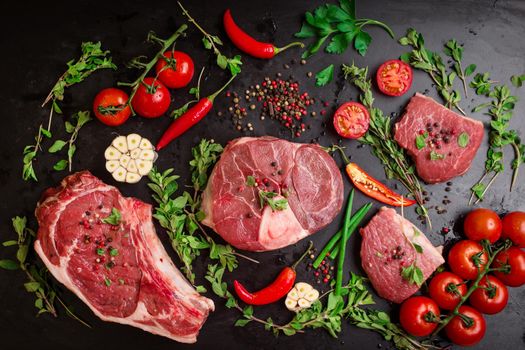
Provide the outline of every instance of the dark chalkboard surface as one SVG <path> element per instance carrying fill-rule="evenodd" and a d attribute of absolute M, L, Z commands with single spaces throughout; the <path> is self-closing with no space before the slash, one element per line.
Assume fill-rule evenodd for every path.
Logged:
<path fill-rule="evenodd" d="M 135 78 L 135 72 L 124 69 L 124 64 L 134 56 L 153 53 L 156 49 L 144 43 L 147 32 L 152 29 L 162 37 L 168 37 L 184 20 L 175 1 L 74 1 L 40 2 L 33 6 L 21 1 L 1 3 L 1 11 L 0 107 L 2 119 L 0 182 L 3 198 L 0 204 L 0 237 L 2 241 L 13 237 L 9 219 L 16 215 L 27 215 L 34 227 L 33 209 L 43 190 L 58 183 L 67 173 L 52 171 L 52 165 L 59 159 L 44 152 L 35 165 L 40 182 L 24 182 L 21 178 L 21 152 L 25 144 L 30 144 L 39 124 L 47 119 L 48 109 L 41 109 L 40 105 L 68 60 L 77 56 L 81 41 L 102 41 L 104 48 L 110 49 L 120 70 L 98 72 L 84 83 L 69 90 L 62 105 L 66 116 L 80 109 L 89 109 L 97 90 Z M 46 315 L 37 318 L 32 296 L 24 291 L 22 273 L 0 271 L 0 333 L 2 348 L 104 349 L 125 347 L 129 349 L 220 348 L 303 348 L 307 349 L 392 347 L 375 333 L 345 324 L 339 339 L 333 339 L 324 331 L 309 331 L 303 335 L 274 337 L 258 325 L 250 324 L 244 328 L 232 327 L 239 314 L 235 311 L 226 309 L 222 300 L 216 299 L 216 310 L 204 325 L 196 345 L 187 346 L 126 326 L 101 321 L 71 293 L 64 291 L 64 298 L 93 328 L 89 329 L 62 314 L 56 319 Z M 495 80 L 507 82 L 511 75 L 525 73 L 525 1 L 421 1 L 359 1 L 357 5 L 358 16 L 386 21 L 399 37 L 411 26 L 423 33 L 429 48 L 439 50 L 444 41 L 454 37 L 465 46 L 464 61 L 477 64 L 480 72 L 490 71 Z M 339 140 L 330 126 L 332 112 L 339 103 L 356 98 L 357 92 L 339 77 L 325 88 L 315 88 L 313 78 L 306 77 L 309 71 L 316 72 L 330 64 L 352 63 L 369 66 L 372 73 L 384 60 L 397 57 L 406 50 L 379 28 L 371 28 L 373 41 L 365 58 L 350 49 L 342 55 L 317 54 L 304 65 L 290 63 L 301 55 L 299 49 L 292 49 L 267 62 L 243 56 L 243 72 L 230 89 L 242 92 L 249 86 L 281 72 L 283 76 L 293 75 L 312 96 L 329 103 L 328 114 L 311 119 L 312 128 L 296 141 L 307 142 L 320 136 L 319 142 L 327 146 Z M 208 30 L 221 36 L 226 54 L 239 54 L 227 40 L 221 25 L 222 12 L 229 7 L 240 25 L 260 39 L 273 41 L 279 46 L 286 44 L 298 29 L 305 11 L 313 10 L 321 1 L 184 1 L 188 10 Z M 80 132 L 73 170 L 88 169 L 105 181 L 118 186 L 123 194 L 151 202 L 145 179 L 137 185 L 116 184 L 105 170 L 102 152 L 117 133 L 124 134 L 135 132 L 154 140 L 169 123 L 168 118 L 150 120 L 134 117 L 121 127 L 110 129 L 96 121 L 88 124 Z M 467 205 L 470 186 L 481 176 L 487 144 L 486 138 L 466 176 L 455 179 L 450 191 L 445 192 L 445 184 L 426 186 L 431 198 L 430 205 L 440 205 L 446 194 L 452 202 L 440 216 L 432 209 L 433 230 L 420 226 L 436 246 L 454 238 L 454 232 L 444 236 L 438 232 L 444 226 L 460 229 L 462 217 L 469 209 Z M 156 164 L 161 170 L 173 166 L 186 182 L 191 149 L 202 137 L 213 138 L 222 144 L 243 134 L 234 129 L 229 117 L 218 117 L 216 111 L 226 111 L 228 101 L 223 95 L 217 99 L 215 112 L 164 150 Z M 488 334 L 476 349 L 524 349 L 524 312 L 525 288 L 510 289 L 509 305 L 502 314 L 487 317 Z M 249 254 L 262 262 L 259 266 L 243 261 L 233 275 L 255 289 L 271 281 L 281 268 L 292 261 L 306 246 L 306 240 L 285 249 L 258 254 Z M 191 54 L 197 67 L 206 66 L 202 94 L 212 93 L 228 78 L 218 69 L 208 51 L 203 50 L 200 36 L 191 25 L 187 38 L 177 43 L 177 48 Z M 509 193 L 510 175 L 506 173 L 499 177 L 482 205 L 502 213 L 511 210 L 525 210 L 525 174 L 520 177 L 513 193 Z M 438 97 L 427 75 L 419 71 L 414 74 L 414 83 L 409 93 L 399 98 L 390 98 L 377 94 L 377 105 L 387 113 L 399 113 L 414 92 L 428 90 L 429 96 Z M 344 140 L 343 144 L 354 160 L 376 177 L 394 187 L 395 181 L 386 181 L 381 165 L 366 147 L 359 147 L 357 142 Z M 249 113 L 256 130 L 244 134 L 289 137 L 273 120 L 260 121 L 257 113 Z M 346 268 L 362 274 L 359 258 L 360 239 L 356 233 L 351 239 Z M 255 310 L 262 317 L 271 316 L 277 322 L 286 322 L 290 316 L 280 303 Z M 330 226 L 312 237 L 320 248 L 340 225 L 341 215 Z M 524 132 L 525 104 L 517 105 L 512 126 Z M 179 106 L 189 97 L 184 89 L 173 93 L 173 106 Z M 392 317 L 396 318 L 397 310 L 376 296 L 377 307 L 392 311 Z M 461 102 L 464 109 L 469 110 L 482 101 L 471 97 Z M 55 116 L 55 135 L 64 136 L 61 119 Z M 196 271 L 201 282 L 206 261 L 198 259 Z M 357 192 L 355 207 L 369 200 Z M 487 124 L 489 118 L 477 112 L 473 117 Z M 299 271 L 300 281 L 311 277 L 302 267 Z M 417 215 L 411 209 L 404 214 L 415 223 Z M 0 258 L 7 258 L 13 252 L 1 248 Z M 158 234 L 168 248 L 165 233 L 159 229 Z M 513 91 L 523 99 L 525 90 Z M 318 103 L 313 110 L 320 111 L 323 107 Z M 370 215 L 381 206 L 376 203 Z M 167 248 L 177 265 L 175 254 Z M 345 178 L 347 193 L 351 186 Z"/>

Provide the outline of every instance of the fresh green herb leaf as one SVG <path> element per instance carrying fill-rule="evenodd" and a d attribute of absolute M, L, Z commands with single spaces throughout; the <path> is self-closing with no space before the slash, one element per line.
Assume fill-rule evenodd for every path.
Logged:
<path fill-rule="evenodd" d="M 111 211 L 111 214 L 107 217 L 102 219 L 102 222 L 108 224 L 115 226 L 119 225 L 121 222 L 121 214 L 119 210 L 113 207 Z"/>
<path fill-rule="evenodd" d="M 420 268 L 414 263 L 413 262 L 410 266 L 406 267 L 402 267 L 401 274 L 402 278 L 409 282 L 409 283 L 417 285 L 418 287 L 422 285 L 424 281 L 424 277 L 422 272 Z"/>
<path fill-rule="evenodd" d="M 284 198 L 276 199 L 274 198 L 279 195 L 278 194 L 274 192 L 259 191 L 259 195 L 260 203 L 261 208 L 264 208 L 265 204 L 269 205 L 273 212 L 274 211 L 281 211 L 287 209 L 288 205 L 288 201 Z"/>
<path fill-rule="evenodd" d="M 246 185 L 252 187 L 256 185 L 256 182 L 254 177 L 252 176 L 247 176 L 246 181 Z"/>
<path fill-rule="evenodd" d="M 61 140 L 56 140 L 53 144 L 48 150 L 49 153 L 55 153 L 59 151 L 67 144 L 65 141 Z"/>
<path fill-rule="evenodd" d="M 525 80 L 525 74 L 521 75 L 513 75 L 510 80 L 511 80 L 512 85 L 516 87 L 522 87 Z"/>
<path fill-rule="evenodd" d="M 115 248 L 111 248 L 109 252 L 109 253 L 111 257 L 115 257 L 118 256 L 118 249 Z"/>
<path fill-rule="evenodd" d="M 68 161 L 63 159 L 59 161 L 53 166 L 53 169 L 56 171 L 61 171 L 65 169 L 66 169 L 67 165 L 68 165 Z"/>
<path fill-rule="evenodd" d="M 322 70 L 318 72 L 315 76 L 316 80 L 316 86 L 324 86 L 333 80 L 334 72 L 334 67 L 333 63 Z"/>
<path fill-rule="evenodd" d="M 112 286 L 111 285 L 111 280 L 107 277 L 105 277 L 104 280 L 105 285 L 108 287 Z"/>
<path fill-rule="evenodd" d="M 315 9 L 313 13 L 309 12 L 305 12 L 305 20 L 302 25 L 301 30 L 294 35 L 299 38 L 312 38 L 313 42 L 308 47 L 301 57 L 306 58 L 318 52 L 323 46 L 325 42 L 329 42 L 325 49 L 326 52 L 334 54 L 340 54 L 346 51 L 349 46 L 353 46 L 361 55 L 365 55 L 368 48 L 372 40 L 369 34 L 364 31 L 364 27 L 372 25 L 381 27 L 394 39 L 394 33 L 386 24 L 376 20 L 368 19 L 356 19 L 355 12 L 355 1 L 345 0 L 340 0 L 339 5 L 329 4 L 322 5 Z"/>
<path fill-rule="evenodd" d="M 421 135 L 417 135 L 415 139 L 416 147 L 419 151 L 420 150 L 426 147 L 426 140 L 428 136 L 428 132 L 425 132 L 425 133 Z"/>
<path fill-rule="evenodd" d="M 8 270 L 15 270 L 19 269 L 19 263 L 9 259 L 4 259 L 0 260 L 0 268 Z"/>
<path fill-rule="evenodd" d="M 464 76 L 466 77 L 472 75 L 475 71 L 477 67 L 475 64 L 471 64 L 465 69 Z"/>
<path fill-rule="evenodd" d="M 467 147 L 469 143 L 469 134 L 465 132 L 463 132 L 458 136 L 457 141 L 458 145 L 463 148 Z"/>
<path fill-rule="evenodd" d="M 96 251 L 97 255 L 103 256 L 105 254 L 105 250 L 102 248 L 97 248 Z"/>
<path fill-rule="evenodd" d="M 441 154 L 433 150 L 430 153 L 430 160 L 434 161 L 437 160 L 442 160 L 446 158 L 446 156 L 445 154 Z"/>
<path fill-rule="evenodd" d="M 423 253 L 423 249 L 419 244 L 413 243 L 412 244 L 414 247 L 417 253 L 421 254 Z"/>
<path fill-rule="evenodd" d="M 488 96 L 491 90 L 491 85 L 495 83 L 494 82 L 490 80 L 490 77 L 488 71 L 487 73 L 480 74 L 482 73 L 477 73 L 474 77 L 472 81 L 470 82 L 469 86 L 474 89 L 477 95 L 481 95 Z"/>

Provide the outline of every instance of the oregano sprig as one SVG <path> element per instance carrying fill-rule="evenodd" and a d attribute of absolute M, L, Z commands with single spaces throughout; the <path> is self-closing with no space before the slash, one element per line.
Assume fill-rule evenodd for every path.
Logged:
<path fill-rule="evenodd" d="M 399 43 L 404 46 L 410 46 L 413 48 L 411 52 L 406 53 L 401 56 L 401 60 L 420 70 L 427 72 L 435 84 L 438 91 L 448 108 L 454 107 L 464 115 L 466 114 L 459 104 L 461 100 L 461 96 L 459 92 L 453 88 L 454 81 L 457 76 L 456 70 L 448 73 L 442 57 L 438 53 L 430 51 L 426 48 L 423 36 L 415 30 L 411 28 L 407 30 L 406 36 L 399 39 Z M 453 47 L 445 46 L 447 52 L 456 57 L 460 63 L 462 55 L 462 50 L 458 48 L 457 43 L 452 44 L 450 40 L 447 44 Z M 462 71 L 457 61 L 456 63 L 463 76 L 467 73 Z"/>
<path fill-rule="evenodd" d="M 41 268 L 31 261 L 33 242 L 36 235 L 34 231 L 27 226 L 27 217 L 15 216 L 12 220 L 12 227 L 17 235 L 17 239 L 4 241 L 2 245 L 5 247 L 17 247 L 16 256 L 16 260 L 6 259 L 0 260 L 0 268 L 8 270 L 21 270 L 26 276 L 27 280 L 24 284 L 24 287 L 27 292 L 34 294 L 35 298 L 34 306 L 38 309 L 37 316 L 46 313 L 48 313 L 58 318 L 58 313 L 56 303 L 57 302 L 61 305 L 69 316 L 91 329 L 90 325 L 85 322 L 72 312 L 71 308 L 68 307 L 61 298 L 49 277 L 48 271 L 45 267 Z"/>
<path fill-rule="evenodd" d="M 466 78 L 467 77 L 473 74 L 477 66 L 473 64 L 468 65 L 463 71 L 462 62 L 464 48 L 460 45 L 459 45 L 455 39 L 450 39 L 445 45 L 444 51 L 446 55 L 452 58 L 454 62 L 453 68 L 457 75 L 461 79 L 462 83 L 466 97 L 468 97 L 468 92 Z"/>
<path fill-rule="evenodd" d="M 219 67 L 224 70 L 228 68 L 232 76 L 233 76 L 241 72 L 241 67 L 242 63 L 240 54 L 233 57 L 228 57 L 220 51 L 219 46 L 223 45 L 222 40 L 218 36 L 210 34 L 203 29 L 189 13 L 183 6 L 180 2 L 177 2 L 182 11 L 183 15 L 187 17 L 188 21 L 194 25 L 203 35 L 202 41 L 204 46 L 208 50 L 212 50 L 216 57 L 216 62 Z"/>

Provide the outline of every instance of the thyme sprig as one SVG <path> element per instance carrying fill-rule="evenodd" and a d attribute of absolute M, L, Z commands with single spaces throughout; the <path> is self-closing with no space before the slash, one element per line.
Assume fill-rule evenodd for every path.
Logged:
<path fill-rule="evenodd" d="M 401 59 L 415 68 L 422 70 L 428 73 L 435 84 L 438 91 L 448 108 L 454 107 L 464 115 L 466 114 L 459 104 L 461 100 L 461 96 L 459 92 L 453 88 L 454 81 L 457 76 L 456 70 L 461 71 L 462 81 L 467 73 L 472 74 L 473 70 L 469 69 L 463 73 L 461 66 L 462 50 L 453 39 L 447 43 L 445 47 L 445 51 L 451 54 L 458 67 L 455 71 L 448 73 L 442 57 L 438 53 L 428 50 L 425 46 L 423 35 L 411 28 L 407 30 L 406 36 L 399 39 L 399 43 L 404 46 L 412 46 L 413 50 L 402 55 Z"/>
<path fill-rule="evenodd" d="M 58 114 L 63 113 L 57 102 L 64 100 L 64 94 L 66 89 L 85 80 L 91 74 L 100 69 L 117 69 L 116 65 L 112 63 L 112 59 L 110 56 L 110 51 L 101 49 L 101 43 L 83 42 L 81 45 L 81 56 L 76 60 L 72 60 L 67 63 L 68 68 L 59 78 L 42 104 L 43 108 L 48 102 L 52 102 L 48 119 L 47 128 L 40 124 L 35 140 L 35 144 L 26 146 L 23 151 L 23 162 L 22 177 L 25 181 L 30 180 L 38 181 L 33 165 L 36 158 L 37 154 L 41 149 L 41 144 L 44 137 L 48 138 L 52 138 L 51 127 L 54 112 Z"/>
<path fill-rule="evenodd" d="M 192 149 L 193 158 L 190 162 L 191 178 L 193 190 L 193 196 L 186 190 L 179 197 L 174 196 L 179 187 L 177 182 L 178 176 L 173 174 L 174 169 L 168 169 L 162 173 L 154 169 L 148 175 L 150 180 L 149 187 L 153 192 L 152 197 L 158 205 L 153 216 L 157 219 L 162 227 L 167 231 L 172 247 L 183 264 L 183 271 L 190 282 L 195 284 L 195 275 L 193 271 L 193 263 L 203 250 L 209 249 L 209 257 L 213 260 L 218 260 L 221 266 L 231 272 L 238 266 L 237 255 L 253 262 L 257 261 L 238 253 L 229 245 L 218 244 L 207 233 L 200 223 L 206 215 L 200 210 L 201 201 L 200 196 L 205 187 L 208 180 L 208 169 L 215 164 L 223 149 L 221 145 L 203 138 L 198 145 Z M 205 287 L 197 286 L 199 291 L 205 291 Z"/>
<path fill-rule="evenodd" d="M 208 265 L 206 278 L 211 284 L 213 293 L 226 300 L 226 307 L 237 309 L 243 316 L 235 322 L 235 326 L 243 327 L 249 323 L 254 322 L 263 325 L 266 331 L 270 331 L 277 336 L 282 333 L 287 336 L 292 336 L 298 333 L 303 333 L 308 329 L 315 329 L 320 328 L 324 329 L 336 339 L 341 331 L 343 319 L 347 319 L 350 323 L 360 328 L 372 330 L 382 335 L 385 339 L 394 343 L 398 349 L 413 350 L 433 349 L 438 347 L 433 345 L 420 342 L 406 334 L 400 327 L 393 323 L 386 312 L 363 307 L 374 304 L 373 298 L 365 286 L 366 279 L 352 273 L 348 284 L 342 286 L 341 295 L 337 296 L 333 288 L 325 293 L 307 309 L 302 310 L 295 314 L 291 321 L 282 325 L 275 323 L 271 317 L 264 319 L 255 316 L 252 306 L 242 307 L 232 293 L 228 291 L 227 283 L 223 281 L 224 268 L 216 265 Z"/>
<path fill-rule="evenodd" d="M 409 161 L 406 154 L 393 138 L 391 123 L 391 119 L 384 115 L 382 111 L 373 105 L 374 101 L 372 93 L 371 81 L 368 77 L 368 68 L 359 68 L 353 64 L 351 66 L 345 65 L 342 66 L 344 76 L 361 91 L 360 100 L 368 109 L 370 113 L 370 124 L 368 132 L 359 141 L 364 144 L 371 146 L 373 154 L 382 162 L 387 177 L 397 179 L 408 189 L 419 205 L 418 213 L 426 217 L 430 227 L 431 225 L 427 210 L 424 206 L 422 191 L 422 187 L 415 173 L 414 167 Z"/>
<path fill-rule="evenodd" d="M 48 313 L 58 318 L 58 313 L 56 303 L 57 302 L 61 305 L 69 316 L 86 326 L 91 328 L 89 324 L 82 320 L 76 315 L 72 311 L 59 296 L 57 291 L 49 278 L 48 271 L 45 267 L 39 268 L 36 264 L 29 260 L 32 245 L 35 238 L 35 232 L 27 226 L 27 218 L 17 216 L 12 219 L 12 226 L 17 235 L 17 239 L 9 240 L 2 243 L 4 247 L 17 246 L 16 260 L 6 259 L 0 260 L 0 268 L 8 270 L 20 270 L 24 272 L 28 280 L 23 284 L 27 292 L 34 294 L 35 298 L 34 306 L 38 309 L 37 316 L 43 314 Z"/>
<path fill-rule="evenodd" d="M 48 152 L 53 153 L 60 152 L 67 144 L 67 159 L 63 159 L 59 161 L 53 166 L 54 170 L 58 171 L 63 170 L 68 166 L 71 173 L 72 169 L 72 160 L 77 148 L 76 147 L 75 142 L 78 136 L 80 129 L 88 122 L 92 119 L 89 111 L 80 111 L 72 116 L 71 121 L 66 121 L 65 124 L 66 132 L 71 135 L 68 141 L 57 139 L 53 144 L 48 150 Z"/>
<path fill-rule="evenodd" d="M 496 85 L 489 91 L 488 95 L 492 100 L 477 107 L 476 111 L 487 109 L 486 114 L 492 117 L 490 124 L 491 128 L 489 135 L 489 148 L 487 152 L 487 158 L 485 162 L 485 171 L 481 178 L 471 189 L 472 193 L 469 202 L 471 205 L 475 197 L 477 198 L 476 203 L 482 200 L 490 187 L 494 182 L 498 175 L 504 171 L 503 154 L 503 148 L 508 145 L 511 145 L 515 153 L 515 157 L 511 164 L 513 172 L 510 189 L 512 191 L 518 177 L 520 165 L 525 163 L 525 146 L 522 142 L 516 130 L 508 130 L 510 121 L 512 117 L 515 105 L 517 101 L 517 97 L 510 94 L 510 90 L 508 86 L 504 85 Z M 487 178 L 491 178 L 488 182 L 484 182 Z M 485 94 L 484 89 L 480 93 Z M 488 76 L 487 74 L 482 76 Z"/>
<path fill-rule="evenodd" d="M 222 40 L 218 36 L 210 34 L 203 29 L 199 24 L 189 13 L 178 0 L 178 4 L 181 9 L 184 16 L 187 17 L 188 21 L 194 25 L 203 35 L 202 41 L 204 46 L 206 50 L 212 50 L 216 57 L 216 63 L 222 70 L 229 69 L 232 77 L 241 72 L 241 67 L 242 63 L 240 54 L 233 57 L 228 57 L 220 51 L 219 46 L 223 45 Z"/>

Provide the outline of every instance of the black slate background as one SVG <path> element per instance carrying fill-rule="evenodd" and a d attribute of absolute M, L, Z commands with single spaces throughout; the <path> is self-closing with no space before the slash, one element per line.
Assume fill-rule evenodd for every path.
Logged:
<path fill-rule="evenodd" d="M 0 183 L 3 199 L 0 203 L 0 237 L 2 241 L 13 237 L 9 219 L 15 215 L 27 215 L 34 227 L 33 210 L 42 190 L 57 184 L 66 173 L 52 171 L 52 166 L 59 158 L 43 153 L 35 165 L 40 181 L 36 183 L 21 181 L 21 153 L 23 146 L 31 142 L 40 122 L 46 122 L 48 110 L 39 107 L 58 76 L 63 72 L 65 61 L 78 56 L 80 41 L 101 40 L 121 69 L 99 72 L 80 85 L 69 90 L 62 105 L 67 116 L 80 109 L 89 109 L 96 92 L 121 80 L 133 80 L 135 72 L 122 68 L 129 59 L 140 54 L 151 54 L 157 50 L 144 42 L 147 32 L 154 29 L 162 37 L 168 37 L 183 21 L 175 1 L 80 1 L 44 3 L 33 5 L 19 1 L 0 4 L 1 22 L 0 104 L 2 123 L 0 141 Z M 196 345 L 187 346 L 125 326 L 100 321 L 70 292 L 64 290 L 64 299 L 73 305 L 77 313 L 93 326 L 91 330 L 70 319 L 62 312 L 58 320 L 46 315 L 36 318 L 32 297 L 23 290 L 23 276 L 16 272 L 0 271 L 0 338 L 3 349 L 57 348 L 62 349 L 99 349 L 125 347 L 129 349 L 220 348 L 295 348 L 318 349 L 349 347 L 367 349 L 391 346 L 374 333 L 344 324 L 340 338 L 336 340 L 323 331 L 309 331 L 304 335 L 275 338 L 256 324 L 236 329 L 231 325 L 239 315 L 234 311 L 225 309 L 221 300 L 216 300 L 216 310 L 209 318 L 201 332 Z M 443 42 L 452 37 L 465 44 L 464 63 L 477 63 L 479 71 L 490 71 L 495 80 L 507 82 L 510 75 L 525 72 L 525 1 L 513 1 L 368 1 L 360 0 L 357 7 L 358 16 L 384 20 L 400 37 L 410 25 L 422 32 L 430 49 L 439 50 Z M 337 65 L 354 60 L 359 65 L 368 65 L 372 72 L 386 59 L 398 57 L 405 50 L 378 28 L 371 28 L 373 41 L 365 59 L 351 49 L 338 57 L 319 52 L 304 66 L 295 63 L 289 71 L 282 67 L 301 54 L 298 50 L 289 50 L 269 62 L 243 57 L 243 72 L 231 88 L 241 93 L 247 87 L 279 72 L 285 77 L 291 74 L 300 81 L 302 89 L 319 99 L 331 103 L 326 116 L 311 120 L 312 129 L 296 141 L 307 142 L 321 134 L 323 121 L 331 122 L 331 113 L 339 103 L 356 98 L 356 91 L 340 79 L 322 89 L 314 87 L 314 79 L 305 77 L 308 71 L 316 72 L 331 63 Z M 226 55 L 239 53 L 227 40 L 221 26 L 221 14 L 229 6 L 241 26 L 262 40 L 272 40 L 280 47 L 290 41 L 306 10 L 313 10 L 322 1 L 185 1 L 186 7 L 203 26 L 224 39 Z M 135 117 L 119 128 L 112 129 L 94 121 L 81 130 L 73 170 L 88 169 L 108 183 L 117 185 L 105 170 L 102 152 L 115 135 L 136 132 L 154 141 L 169 123 L 168 119 L 147 120 Z M 439 204 L 447 193 L 452 201 L 446 214 L 438 215 L 432 210 L 433 230 L 423 229 L 436 245 L 454 238 L 455 232 L 443 237 L 438 231 L 444 226 L 459 228 L 467 207 L 469 188 L 482 173 L 486 147 L 484 143 L 467 175 L 455 180 L 450 193 L 443 192 L 445 185 L 426 186 L 432 197 L 430 205 Z M 211 113 L 205 120 L 163 151 L 156 165 L 161 169 L 172 167 L 187 181 L 190 150 L 203 136 L 224 143 L 242 134 L 234 130 L 229 119 Z M 486 337 L 475 349 L 525 349 L 524 315 L 525 288 L 511 289 L 508 308 L 499 315 L 486 317 L 488 328 Z M 272 280 L 279 270 L 300 254 L 306 246 L 306 240 L 277 251 L 251 255 L 263 263 L 257 266 L 243 260 L 234 275 L 252 289 L 259 288 Z M 216 67 L 209 53 L 201 48 L 200 36 L 191 25 L 186 39 L 177 44 L 178 49 L 189 52 L 198 67 L 207 66 L 202 88 L 203 95 L 211 93 L 228 78 Z M 511 176 L 506 173 L 497 180 L 483 205 L 502 213 L 511 210 L 524 210 L 525 174 L 521 175 L 514 193 L 507 192 Z M 428 89 L 431 96 L 437 96 L 427 76 L 415 71 L 413 88 L 405 96 L 393 99 L 377 95 L 377 103 L 386 113 L 399 112 L 413 93 Z M 375 177 L 384 180 L 382 167 L 366 148 L 358 148 L 356 141 L 342 141 L 353 158 Z M 251 114 L 256 130 L 250 134 L 288 137 L 273 121 L 260 122 L 256 113 Z M 144 180 L 136 185 L 117 184 L 123 194 L 152 202 Z M 272 316 L 276 322 L 286 322 L 291 315 L 279 304 L 255 310 L 262 317 Z M 359 266 L 359 236 L 352 237 L 347 269 L 363 274 Z M 335 231 L 341 222 L 340 215 L 329 227 L 312 237 L 320 248 Z M 512 125 L 524 133 L 524 103 L 518 105 Z M 327 145 L 339 141 L 332 128 L 328 127 L 320 143 Z M 174 106 L 182 104 L 187 98 L 187 89 L 173 92 Z M 61 117 L 55 117 L 53 132 L 56 136 L 64 136 Z M 467 110 L 481 102 L 479 98 L 464 100 L 461 105 Z M 215 111 L 226 110 L 226 97 L 217 98 Z M 355 206 L 364 204 L 368 199 L 357 193 Z M 13 251 L 0 249 L 0 258 L 12 257 Z M 384 300 L 376 298 L 379 308 L 392 309 Z M 206 261 L 198 260 L 197 272 L 200 277 Z M 416 214 L 410 209 L 404 214 L 415 222 Z M 299 281 L 311 276 L 300 268 Z M 474 118 L 487 122 L 489 118 L 477 113 Z M 513 89 L 522 100 L 525 91 Z M 166 243 L 165 235 L 159 230 L 160 237 Z M 346 179 L 346 192 L 351 187 Z M 313 110 L 322 110 L 319 103 Z M 391 315 L 396 318 L 396 307 Z"/>

